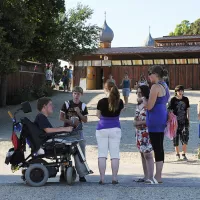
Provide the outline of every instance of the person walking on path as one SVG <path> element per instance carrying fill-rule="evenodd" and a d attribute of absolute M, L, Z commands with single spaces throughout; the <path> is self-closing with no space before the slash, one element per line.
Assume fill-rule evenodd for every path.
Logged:
<path fill-rule="evenodd" d="M 62 78 L 64 90 L 65 92 L 67 90 L 68 92 L 69 86 L 69 70 L 67 66 L 68 65 L 64 66 L 63 77 Z"/>
<path fill-rule="evenodd" d="M 68 92 L 68 83 L 69 81 L 67 71 L 64 71 L 64 73 L 62 78 L 64 93 L 67 89 Z"/>
<path fill-rule="evenodd" d="M 143 86 L 139 86 L 137 92 L 138 101 L 138 105 L 136 107 L 136 112 L 134 122 L 134 124 L 136 128 L 136 144 L 140 153 L 141 153 L 142 164 L 144 173 L 144 178 L 140 178 L 135 182 L 141 182 L 150 183 L 154 181 L 153 172 L 154 174 L 154 162 L 152 152 L 152 147 L 148 131 L 146 124 L 146 111 L 145 106 L 147 106 L 143 103 L 148 100 L 150 91 L 148 86 L 144 85 Z M 145 98 L 144 102 L 142 101 L 141 97 Z"/>
<path fill-rule="evenodd" d="M 167 122 L 168 113 L 166 104 L 167 104 L 170 97 L 169 89 L 168 88 L 166 84 L 163 80 L 163 77 L 167 75 L 167 71 L 166 70 L 162 68 L 162 66 L 157 65 L 155 66 L 151 66 L 148 71 L 149 77 L 150 80 L 153 84 L 150 90 L 150 94 L 149 99 L 148 98 L 146 109 L 147 107 L 147 114 L 146 121 L 152 146 L 154 151 L 156 164 L 156 172 L 155 176 L 154 183 L 161 183 L 162 181 L 162 172 L 164 161 L 164 149 L 163 145 L 164 135 L 164 130 L 166 126 Z M 143 98 L 143 101 L 145 101 L 145 98 Z"/>
<path fill-rule="evenodd" d="M 174 148 L 175 146 L 176 155 L 176 159 L 179 160 L 180 160 L 179 141 L 179 137 L 182 144 L 182 148 L 183 152 L 182 154 L 183 160 L 187 160 L 186 154 L 187 150 L 187 146 L 189 138 L 189 109 L 190 107 L 189 100 L 188 98 L 184 96 L 184 86 L 180 85 L 179 85 L 175 87 L 175 95 L 171 100 L 169 104 L 168 109 L 172 111 L 177 117 L 178 125 L 176 136 L 173 140 Z"/>
<path fill-rule="evenodd" d="M 129 93 L 130 95 L 131 89 L 131 81 L 128 76 L 128 73 L 125 73 L 125 75 L 123 79 L 121 84 L 119 85 L 122 86 L 122 91 L 124 98 L 125 105 L 129 104 L 128 103 Z"/>
<path fill-rule="evenodd" d="M 73 80 L 73 75 L 72 66 L 69 66 L 68 76 L 69 80 L 69 83 L 68 88 L 70 92 L 71 90 L 71 88 Z"/>
<path fill-rule="evenodd" d="M 46 81 L 46 85 L 49 87 L 51 87 L 53 78 L 53 74 L 51 69 L 48 65 L 46 72 L 45 73 Z"/>
<path fill-rule="evenodd" d="M 116 84 L 116 82 L 113 78 L 112 73 L 111 75 L 110 73 L 109 78 L 107 81 L 114 82 L 112 83 Z"/>
<path fill-rule="evenodd" d="M 123 101 L 120 98 L 120 94 L 117 87 L 116 86 L 113 82 L 107 81 L 104 86 L 105 92 L 109 94 L 107 98 L 100 99 L 97 105 L 97 115 L 100 120 L 98 123 L 96 131 L 96 136 L 98 147 L 98 164 L 100 175 L 100 179 L 99 184 L 104 184 L 105 178 L 106 165 L 106 161 L 108 153 L 108 150 L 110 153 L 112 173 L 112 184 L 118 184 L 117 173 L 118 175 L 119 163 L 120 156 L 119 153 L 119 149 L 121 137 L 121 128 L 120 124 L 119 117 L 121 111 L 124 107 Z"/>

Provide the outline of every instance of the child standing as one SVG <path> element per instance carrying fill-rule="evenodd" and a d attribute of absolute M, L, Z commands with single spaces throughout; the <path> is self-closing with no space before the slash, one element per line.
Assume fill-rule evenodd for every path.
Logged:
<path fill-rule="evenodd" d="M 71 126 L 76 127 L 79 125 L 81 128 L 82 130 L 82 122 L 86 123 L 87 121 L 88 110 L 87 109 L 86 104 L 80 101 L 80 99 L 83 94 L 83 90 L 81 87 L 77 86 L 75 86 L 72 91 L 73 93 L 73 99 L 69 101 L 65 101 L 61 109 L 60 114 L 60 120 L 64 122 L 64 126 L 66 127 Z M 75 167 L 79 176 L 79 181 L 82 182 L 86 182 L 85 175 L 89 174 L 88 173 L 88 172 L 84 164 L 84 163 L 81 162 L 78 155 L 75 155 L 74 159 L 75 161 Z M 79 143 L 85 157 L 85 149 L 86 143 L 83 137 L 83 133 L 81 130 L 81 136 L 80 136 L 82 140 Z M 64 178 L 64 173 L 63 175 L 61 171 L 61 175 L 60 179 Z"/>
<path fill-rule="evenodd" d="M 136 112 L 134 122 L 134 124 L 136 128 L 136 144 L 141 155 L 142 163 L 144 174 L 144 178 L 140 178 L 135 182 L 144 182 L 148 184 L 154 184 L 154 178 L 153 174 L 154 170 L 154 162 L 152 152 L 152 146 L 151 144 L 147 126 L 146 125 L 146 115 L 145 102 L 148 100 L 150 91 L 149 87 L 147 85 L 143 85 L 138 87 L 137 92 L 138 100 L 138 104 L 136 107 Z M 144 101 L 142 99 L 143 97 Z"/>
<path fill-rule="evenodd" d="M 190 107 L 189 100 L 188 98 L 184 96 L 184 86 L 180 85 L 177 85 L 175 89 L 175 95 L 171 100 L 169 106 L 169 110 L 172 110 L 175 115 L 177 116 L 178 126 L 176 137 L 173 139 L 174 147 L 175 145 L 176 156 L 177 160 L 180 160 L 179 141 L 179 137 L 182 144 L 182 148 L 183 152 L 182 154 L 183 160 L 187 160 L 186 154 L 187 150 L 187 146 L 189 138 L 189 109 Z"/>

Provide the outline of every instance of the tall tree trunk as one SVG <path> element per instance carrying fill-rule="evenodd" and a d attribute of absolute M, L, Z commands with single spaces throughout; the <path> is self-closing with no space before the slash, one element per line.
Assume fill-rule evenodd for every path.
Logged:
<path fill-rule="evenodd" d="M 7 75 L 3 74 L 1 74 L 0 77 L 0 107 L 5 106 L 6 106 L 7 89 Z"/>

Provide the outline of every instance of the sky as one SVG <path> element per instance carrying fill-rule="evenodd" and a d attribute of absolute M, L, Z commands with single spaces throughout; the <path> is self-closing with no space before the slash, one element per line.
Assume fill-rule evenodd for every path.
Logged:
<path fill-rule="evenodd" d="M 165 36 L 175 29 L 176 25 L 184 20 L 188 20 L 192 22 L 199 18 L 200 18 L 200 0 L 158 0 L 80 0 L 66 0 L 66 9 L 72 8 L 76 6 L 78 2 L 88 6 L 93 9 L 94 13 L 89 21 L 91 24 L 95 24 L 102 28 L 104 21 L 104 13 L 106 10 L 106 19 L 107 23 L 114 32 L 114 38 L 112 42 L 112 47 L 124 47 L 143 46 L 149 32 L 149 26 L 151 27 L 150 31 L 153 38 Z"/>

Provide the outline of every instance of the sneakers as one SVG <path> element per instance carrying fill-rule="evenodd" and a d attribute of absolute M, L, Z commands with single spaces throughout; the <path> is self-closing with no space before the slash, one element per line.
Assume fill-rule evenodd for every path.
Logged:
<path fill-rule="evenodd" d="M 176 160 L 179 161 L 180 161 L 180 154 L 176 154 Z"/>
<path fill-rule="evenodd" d="M 188 160 L 185 154 L 182 154 L 183 160 L 186 161 Z"/>
<path fill-rule="evenodd" d="M 79 177 L 79 182 L 86 182 L 88 181 L 84 178 L 86 177 Z"/>
<path fill-rule="evenodd" d="M 182 160 L 183 160 L 186 161 L 188 160 L 185 154 L 182 154 Z M 180 154 L 176 154 L 176 160 L 179 161 L 181 160 L 180 158 Z"/>

